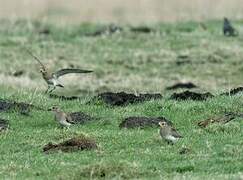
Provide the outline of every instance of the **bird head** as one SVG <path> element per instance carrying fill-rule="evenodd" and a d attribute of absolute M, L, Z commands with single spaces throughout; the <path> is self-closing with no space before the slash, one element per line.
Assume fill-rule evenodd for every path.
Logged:
<path fill-rule="evenodd" d="M 40 73 L 45 74 L 46 72 L 46 70 L 45 69 L 41 67 L 39 71 Z"/>
<path fill-rule="evenodd" d="M 159 122 L 160 127 L 163 127 L 161 128 L 168 126 L 168 124 L 164 121 L 160 121 L 162 122 Z"/>
<path fill-rule="evenodd" d="M 39 72 L 42 74 L 46 74 L 47 72 L 47 71 L 46 67 L 42 66 L 40 66 L 40 68 Z"/>

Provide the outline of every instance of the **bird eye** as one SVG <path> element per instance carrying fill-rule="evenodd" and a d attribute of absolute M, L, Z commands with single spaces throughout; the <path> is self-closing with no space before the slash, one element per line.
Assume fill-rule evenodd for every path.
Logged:
<path fill-rule="evenodd" d="M 165 126 L 167 124 L 164 122 L 159 122 L 160 127 L 161 126 Z"/>

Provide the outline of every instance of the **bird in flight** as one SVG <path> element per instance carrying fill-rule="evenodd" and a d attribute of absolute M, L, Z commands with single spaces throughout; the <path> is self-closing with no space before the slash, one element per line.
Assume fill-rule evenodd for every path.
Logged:
<path fill-rule="evenodd" d="M 169 143 L 175 144 L 174 143 L 179 140 L 179 138 L 183 138 L 177 131 L 166 122 L 165 121 L 161 121 L 160 123 L 159 121 L 160 129 L 160 136 L 164 139 Z"/>
<path fill-rule="evenodd" d="M 58 80 L 58 78 L 64 75 L 72 73 L 90 73 L 94 71 L 88 70 L 79 69 L 73 68 L 69 68 L 61 69 L 55 72 L 52 72 L 46 68 L 44 64 L 40 61 L 40 59 L 36 56 L 29 50 L 25 48 L 25 49 L 27 52 L 29 54 L 39 63 L 41 67 L 40 68 L 40 73 L 41 73 L 43 78 L 47 84 L 48 86 L 47 91 L 46 89 L 45 93 L 49 93 L 53 92 L 56 88 L 56 87 L 60 87 L 64 88 L 64 87 Z"/>

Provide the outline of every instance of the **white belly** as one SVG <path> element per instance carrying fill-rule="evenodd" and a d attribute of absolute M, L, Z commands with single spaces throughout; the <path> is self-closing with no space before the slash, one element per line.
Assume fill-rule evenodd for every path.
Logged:
<path fill-rule="evenodd" d="M 63 126 L 67 126 L 67 127 L 71 126 L 71 123 L 69 123 L 66 121 L 60 121 L 60 124 Z"/>
<path fill-rule="evenodd" d="M 165 139 L 173 142 L 179 141 L 177 140 L 179 139 L 171 135 L 169 135 L 165 137 Z"/>
<path fill-rule="evenodd" d="M 55 79 L 50 79 L 49 81 L 48 79 L 48 84 L 55 86 L 59 85 L 60 83 Z"/>

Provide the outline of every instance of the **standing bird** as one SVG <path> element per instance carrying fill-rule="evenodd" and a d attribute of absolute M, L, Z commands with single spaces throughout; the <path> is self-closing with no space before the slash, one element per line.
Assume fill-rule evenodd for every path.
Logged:
<path fill-rule="evenodd" d="M 48 110 L 54 112 L 55 118 L 56 121 L 63 127 L 67 127 L 71 126 L 73 122 L 71 116 L 68 114 L 64 112 L 59 108 L 56 106 L 54 106 Z"/>
<path fill-rule="evenodd" d="M 46 82 L 48 86 L 47 91 L 46 89 L 45 93 L 50 93 L 56 89 L 56 87 L 60 87 L 64 88 L 64 87 L 58 80 L 59 77 L 70 73 L 89 73 L 94 72 L 89 70 L 76 69 L 72 68 L 64 69 L 59 70 L 55 72 L 50 72 L 41 62 L 39 58 L 38 58 L 34 55 L 27 49 L 24 49 L 41 65 L 40 69 L 40 73 L 41 73 L 43 78 Z"/>
<path fill-rule="evenodd" d="M 169 143 L 170 143 L 174 144 L 177 140 L 178 141 L 179 138 L 183 138 L 176 130 L 164 121 L 160 121 L 162 122 L 159 122 L 160 128 L 160 136 L 164 139 Z"/>
<path fill-rule="evenodd" d="M 225 17 L 223 21 L 223 32 L 225 36 L 237 36 L 238 34 L 238 33 L 234 27 L 232 25 L 228 19 L 228 18 Z"/>

